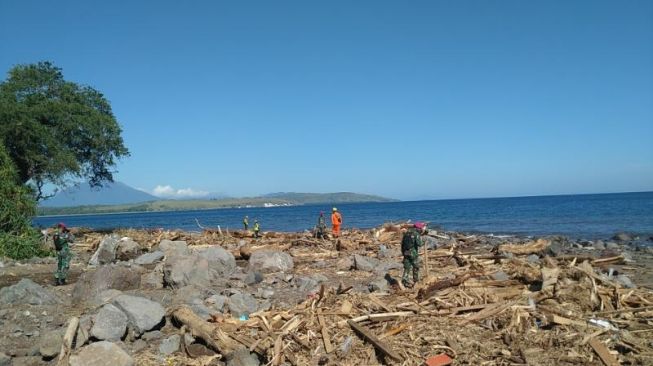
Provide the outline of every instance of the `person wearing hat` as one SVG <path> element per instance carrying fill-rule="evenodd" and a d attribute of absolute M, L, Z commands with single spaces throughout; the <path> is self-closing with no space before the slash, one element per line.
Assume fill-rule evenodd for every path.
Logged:
<path fill-rule="evenodd" d="M 248 231 L 248 216 L 245 216 L 243 219 L 243 221 L 244 231 Z"/>
<path fill-rule="evenodd" d="M 406 287 L 412 288 L 419 280 L 419 273 L 421 264 L 419 254 L 419 249 L 423 246 L 423 242 L 421 236 L 426 230 L 426 224 L 421 222 L 417 222 L 409 229 L 403 234 L 401 245 L 402 243 L 403 264 L 404 270 L 402 278 L 402 284 Z M 410 280 L 411 271 L 412 273 L 412 283 Z"/>
<path fill-rule="evenodd" d="M 331 218 L 332 224 L 332 232 L 335 238 L 338 238 L 340 235 L 340 229 L 342 222 L 342 217 L 340 213 L 338 211 L 336 207 L 333 207 L 332 212 Z"/>
<path fill-rule="evenodd" d="M 57 225 L 57 231 L 53 237 L 54 244 L 57 251 L 57 270 L 55 274 L 55 285 L 65 285 L 69 268 L 71 256 L 69 244 L 74 241 L 74 238 L 63 222 Z"/>
<path fill-rule="evenodd" d="M 260 226 L 258 220 L 255 220 L 253 229 L 255 238 L 259 238 Z"/>
<path fill-rule="evenodd" d="M 316 238 L 321 239 L 323 239 L 326 235 L 326 224 L 323 210 L 319 215 L 315 233 L 316 233 Z"/>

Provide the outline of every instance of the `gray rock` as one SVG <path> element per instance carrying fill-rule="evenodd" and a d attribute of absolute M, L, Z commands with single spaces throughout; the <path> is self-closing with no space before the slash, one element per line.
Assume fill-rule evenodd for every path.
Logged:
<path fill-rule="evenodd" d="M 34 366 L 41 365 L 44 363 L 43 362 L 39 356 L 25 356 L 23 357 L 16 357 L 12 359 L 12 366 Z"/>
<path fill-rule="evenodd" d="M 598 241 L 594 243 L 593 247 L 597 250 L 605 250 L 606 248 L 605 243 L 603 241 L 599 240 Z"/>
<path fill-rule="evenodd" d="M 499 271 L 493 274 L 492 273 L 492 278 L 496 281 L 506 281 L 510 280 L 510 278 L 506 273 L 502 271 Z"/>
<path fill-rule="evenodd" d="M 198 302 L 195 302 L 188 305 L 191 309 L 196 315 L 204 320 L 209 320 L 211 319 L 213 314 L 217 314 L 218 312 L 209 308 L 203 304 L 199 299 Z"/>
<path fill-rule="evenodd" d="M 225 358 L 227 366 L 260 366 L 260 362 L 254 353 L 249 352 L 246 348 L 240 348 L 228 354 L 227 354 Z"/>
<path fill-rule="evenodd" d="M 294 262 L 292 258 L 289 254 L 279 251 L 267 250 L 253 252 L 249 260 L 249 270 L 255 270 L 264 273 L 281 272 L 292 271 L 294 267 Z"/>
<path fill-rule="evenodd" d="M 138 257 L 134 260 L 134 263 L 141 265 L 148 265 L 160 261 L 164 258 L 164 253 L 161 251 L 156 251 L 152 252 L 143 254 Z"/>
<path fill-rule="evenodd" d="M 196 254 L 202 258 L 206 259 L 209 263 L 209 267 L 217 272 L 221 276 L 227 276 L 234 272 L 236 266 L 236 262 L 233 254 L 219 246 L 210 246 L 212 247 L 203 248 L 196 251 Z"/>
<path fill-rule="evenodd" d="M 255 298 L 249 294 L 237 293 L 239 294 L 232 295 L 229 299 L 228 306 L 231 313 L 233 317 L 240 317 L 244 315 L 250 316 L 248 315 L 255 312 L 258 310 L 258 304 Z"/>
<path fill-rule="evenodd" d="M 146 341 L 151 341 L 159 339 L 163 337 L 163 335 L 161 331 L 157 330 L 153 331 L 144 333 L 142 337 L 141 338 Z"/>
<path fill-rule="evenodd" d="M 121 295 L 116 298 L 113 304 L 127 316 L 129 325 L 137 335 L 139 335 L 154 328 L 158 325 L 161 324 L 165 314 L 163 307 L 158 303 L 142 297 L 127 295 Z"/>
<path fill-rule="evenodd" d="M 615 281 L 622 285 L 623 287 L 628 288 L 636 288 L 636 286 L 631 280 L 628 276 L 622 274 L 617 276 L 616 275 Z"/>
<path fill-rule="evenodd" d="M 164 264 L 160 263 L 156 265 L 153 271 L 145 273 L 141 276 L 140 287 L 143 289 L 160 289 L 164 287 L 164 270 L 163 272 Z"/>
<path fill-rule="evenodd" d="M 275 293 L 275 292 L 273 289 L 269 288 L 258 288 L 256 296 L 263 299 L 269 299 L 273 297 Z"/>
<path fill-rule="evenodd" d="M 319 286 L 319 281 L 311 277 L 298 277 L 295 281 L 297 286 L 299 289 L 299 291 L 306 292 L 310 291 L 314 289 Z"/>
<path fill-rule="evenodd" d="M 116 249 L 116 256 L 118 260 L 124 261 L 128 261 L 132 259 L 136 259 L 140 255 L 142 250 L 140 245 L 131 239 L 129 238 L 122 238 L 119 242 Z"/>
<path fill-rule="evenodd" d="M 620 245 L 614 242 L 609 242 L 604 246 L 609 250 L 619 250 L 621 249 Z"/>
<path fill-rule="evenodd" d="M 113 343 L 105 341 L 101 341 L 82 348 L 79 353 L 71 356 L 69 366 L 87 366 L 91 365 L 96 366 L 134 366 L 134 360 L 119 346 Z"/>
<path fill-rule="evenodd" d="M 177 334 L 175 334 L 163 340 L 159 346 L 159 351 L 161 354 L 166 356 L 178 351 L 180 346 L 180 341 L 181 337 Z"/>
<path fill-rule="evenodd" d="M 376 270 L 379 266 L 380 262 L 374 258 L 361 255 L 355 254 L 353 258 L 354 266 L 356 270 L 372 272 Z"/>
<path fill-rule="evenodd" d="M 368 287 L 369 291 L 372 292 L 384 292 L 388 291 L 389 285 L 387 280 L 383 277 L 378 277 L 369 282 Z"/>
<path fill-rule="evenodd" d="M 87 315 L 81 316 L 75 339 L 75 349 L 79 349 L 87 343 L 90 338 L 90 330 L 92 327 L 92 323 L 91 316 Z"/>
<path fill-rule="evenodd" d="M 60 351 L 62 343 L 63 335 L 61 331 L 57 330 L 47 332 L 42 335 L 39 341 L 39 352 L 44 359 L 51 359 L 58 355 Z"/>
<path fill-rule="evenodd" d="M 119 241 L 119 237 L 115 234 L 111 235 L 105 235 L 99 244 L 98 248 L 89 261 L 89 265 L 97 266 L 103 264 L 109 264 L 116 260 L 116 251 Z"/>
<path fill-rule="evenodd" d="M 0 352 L 0 366 L 11 366 L 11 357 L 2 352 Z"/>
<path fill-rule="evenodd" d="M 259 283 L 263 281 L 263 276 L 260 272 L 251 270 L 249 271 L 248 271 L 244 279 L 245 284 L 250 285 L 256 284 Z"/>
<path fill-rule="evenodd" d="M 158 246 L 158 250 L 162 251 L 165 255 L 167 257 L 178 255 L 184 256 L 190 254 L 190 252 L 186 242 L 184 241 L 180 241 L 162 240 Z"/>
<path fill-rule="evenodd" d="M 148 346 L 147 342 L 142 339 L 138 339 L 134 341 L 132 345 L 132 352 L 135 353 L 136 353 L 144 349 Z"/>
<path fill-rule="evenodd" d="M 527 262 L 534 264 L 538 264 L 540 263 L 540 259 L 538 255 L 535 254 L 531 254 L 526 258 Z"/>
<path fill-rule="evenodd" d="M 107 304 L 103 306 L 95 317 L 94 323 L 90 333 L 94 337 L 100 340 L 117 341 L 121 339 L 126 333 L 128 319 L 124 313 L 112 304 Z"/>
<path fill-rule="evenodd" d="M 59 304 L 60 300 L 51 292 L 27 278 L 22 278 L 17 284 L 0 289 L 0 304 L 19 304 L 42 305 L 52 305 Z"/>
<path fill-rule="evenodd" d="M 164 267 L 164 280 L 167 285 L 174 288 L 177 288 L 193 284 L 200 286 L 209 286 L 211 282 L 212 277 L 209 271 L 209 264 L 207 260 L 196 256 L 184 256 L 176 255 L 172 257 L 167 257 Z"/>
<path fill-rule="evenodd" d="M 623 233 L 618 233 L 613 236 L 612 239 L 618 241 L 624 242 L 633 240 L 633 238 L 631 234 L 625 233 L 621 232 Z"/>
<path fill-rule="evenodd" d="M 224 306 L 228 299 L 226 296 L 220 295 L 212 295 L 212 296 L 206 299 L 206 303 L 212 308 L 219 312 L 221 312 L 224 310 Z"/>
<path fill-rule="evenodd" d="M 346 271 L 352 269 L 354 265 L 353 259 L 350 257 L 340 258 L 336 263 L 336 269 L 342 271 Z"/>
<path fill-rule="evenodd" d="M 104 290 L 112 289 L 124 291 L 128 290 L 139 289 L 141 276 L 143 272 L 142 268 L 136 266 L 128 267 L 112 265 L 99 266 L 96 270 L 83 273 L 76 284 L 72 292 L 73 302 L 77 303 L 94 301 Z"/>

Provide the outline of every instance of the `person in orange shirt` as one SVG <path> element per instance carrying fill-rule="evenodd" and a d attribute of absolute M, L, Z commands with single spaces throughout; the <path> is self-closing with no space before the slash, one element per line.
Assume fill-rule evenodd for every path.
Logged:
<path fill-rule="evenodd" d="M 335 238 L 338 238 L 340 235 L 340 229 L 342 222 L 342 217 L 340 213 L 338 212 L 337 208 L 334 207 L 332 210 L 331 220 L 332 222 L 332 232 Z"/>

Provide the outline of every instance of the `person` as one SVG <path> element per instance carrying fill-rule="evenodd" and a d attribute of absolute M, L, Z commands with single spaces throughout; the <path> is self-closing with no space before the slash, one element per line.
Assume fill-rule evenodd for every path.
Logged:
<path fill-rule="evenodd" d="M 260 225 L 259 224 L 258 220 L 255 220 L 253 229 L 254 231 L 254 236 L 255 238 L 259 238 Z"/>
<path fill-rule="evenodd" d="M 248 216 L 245 216 L 243 219 L 243 221 L 244 231 L 248 231 Z"/>
<path fill-rule="evenodd" d="M 403 257 L 403 264 L 404 270 L 402 278 L 402 284 L 406 287 L 412 288 L 419 280 L 419 274 L 421 262 L 419 255 L 419 248 L 423 246 L 423 242 L 421 236 L 426 230 L 426 225 L 421 222 L 416 222 L 410 229 L 405 232 L 402 238 L 401 246 Z M 412 283 L 410 280 L 411 271 L 412 273 Z"/>
<path fill-rule="evenodd" d="M 57 225 L 57 232 L 54 234 L 53 239 L 55 247 L 58 253 L 57 258 L 57 269 L 55 276 L 56 285 L 64 285 L 68 274 L 71 256 L 69 244 L 74 241 L 74 238 L 63 222 Z"/>
<path fill-rule="evenodd" d="M 338 238 L 340 235 L 340 229 L 342 222 L 342 217 L 340 213 L 338 211 L 336 207 L 333 207 L 332 212 L 331 218 L 332 224 L 332 232 L 335 238 Z"/>
<path fill-rule="evenodd" d="M 319 240 L 320 239 L 324 238 L 326 235 L 326 224 L 323 210 L 319 215 L 316 230 L 316 236 Z"/>

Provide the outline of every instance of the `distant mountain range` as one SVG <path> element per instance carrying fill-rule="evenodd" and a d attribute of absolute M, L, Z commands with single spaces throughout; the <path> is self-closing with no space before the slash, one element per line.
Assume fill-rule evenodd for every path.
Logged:
<path fill-rule="evenodd" d="M 102 187 L 96 188 L 92 188 L 86 183 L 81 183 L 78 185 L 61 190 L 55 196 L 41 202 L 40 207 L 66 207 L 96 205 L 115 205 L 137 203 L 159 200 L 159 198 L 143 191 L 138 190 L 120 182 L 105 183 Z"/>

